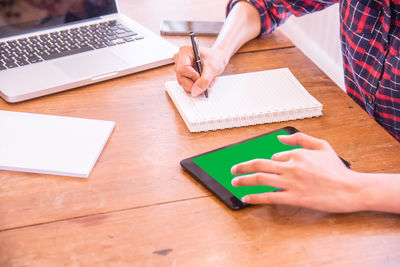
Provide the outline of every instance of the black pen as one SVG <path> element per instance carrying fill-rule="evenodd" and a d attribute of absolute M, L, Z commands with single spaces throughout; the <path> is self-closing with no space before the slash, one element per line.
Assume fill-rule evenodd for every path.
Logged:
<path fill-rule="evenodd" d="M 190 36 L 193 50 L 196 63 L 198 71 L 201 76 L 202 73 L 202 66 L 199 52 L 199 48 L 196 39 L 195 34 L 194 32 L 190 32 Z M 207 88 L 204 92 L 205 95 L 208 99 L 208 91 Z"/>

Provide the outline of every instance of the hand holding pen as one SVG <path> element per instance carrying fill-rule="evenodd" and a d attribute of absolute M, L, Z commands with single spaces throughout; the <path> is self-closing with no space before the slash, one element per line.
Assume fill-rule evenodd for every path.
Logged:
<path fill-rule="evenodd" d="M 194 32 L 190 32 L 190 35 L 192 46 L 195 59 L 195 64 L 196 62 L 197 69 L 200 75 L 202 75 L 202 70 L 203 72 L 202 65 L 200 57 L 199 48 L 196 39 L 195 34 Z M 208 99 L 208 91 L 207 88 L 204 92 L 204 94 Z"/>
<path fill-rule="evenodd" d="M 207 93 L 210 94 L 210 89 L 215 81 L 217 76 L 223 72 L 229 60 L 222 49 L 215 48 L 201 47 L 201 54 L 198 48 L 199 48 L 196 41 L 197 52 L 195 53 L 194 49 L 192 45 L 184 45 L 179 48 L 179 52 L 174 55 L 176 77 L 178 82 L 187 93 L 190 93 L 194 96 L 198 96 L 208 89 Z M 202 60 L 198 61 L 201 65 L 200 69 L 196 62 L 195 54 Z M 199 73 L 199 69 L 201 73 Z"/>

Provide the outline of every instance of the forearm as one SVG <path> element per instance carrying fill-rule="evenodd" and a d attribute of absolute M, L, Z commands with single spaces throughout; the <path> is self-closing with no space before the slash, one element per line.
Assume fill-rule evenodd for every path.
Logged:
<path fill-rule="evenodd" d="M 261 21 L 260 16 L 256 8 L 250 4 L 244 1 L 241 1 L 235 5 L 229 14 L 219 35 L 213 47 L 221 50 L 227 63 L 228 59 L 244 44 L 250 40 L 256 38 L 260 34 L 261 28 Z"/>
<path fill-rule="evenodd" d="M 370 210 L 395 213 L 400 213 L 400 174 L 381 174 L 383 173 L 375 174 L 357 173 L 356 175 L 361 185 L 360 189 L 359 200 L 362 210 Z"/>

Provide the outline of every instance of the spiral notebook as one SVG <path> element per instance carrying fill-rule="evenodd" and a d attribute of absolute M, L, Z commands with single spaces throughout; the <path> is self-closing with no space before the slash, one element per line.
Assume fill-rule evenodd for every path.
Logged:
<path fill-rule="evenodd" d="M 174 103 L 185 123 L 191 132 L 196 132 L 214 130 L 260 124 L 316 117 L 322 115 L 322 104 L 315 99 L 300 83 L 287 67 L 280 69 L 224 76 L 218 77 L 209 94 L 209 99 L 204 96 L 194 97 L 184 91 L 182 87 L 175 81 L 169 81 L 165 84 L 168 94 Z"/>

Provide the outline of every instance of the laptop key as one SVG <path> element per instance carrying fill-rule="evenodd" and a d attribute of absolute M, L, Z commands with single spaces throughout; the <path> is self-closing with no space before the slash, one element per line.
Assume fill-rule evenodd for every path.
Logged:
<path fill-rule="evenodd" d="M 126 31 L 122 29 L 119 29 L 115 30 L 115 33 L 119 34 L 123 34 L 127 32 Z"/>
<path fill-rule="evenodd" d="M 92 47 L 88 46 L 82 46 L 82 47 L 75 49 L 70 50 L 58 53 L 56 53 L 48 55 L 44 55 L 41 57 L 45 60 L 49 60 L 54 59 L 71 55 L 80 53 L 89 51 L 94 50 Z"/>
<path fill-rule="evenodd" d="M 61 52 L 69 51 L 68 48 L 67 49 L 64 45 L 63 47 L 59 47 L 58 50 Z"/>
<path fill-rule="evenodd" d="M 11 62 L 9 63 L 8 64 L 7 62 L 6 67 L 10 69 L 13 68 L 17 67 L 19 66 L 15 63 Z"/>
<path fill-rule="evenodd" d="M 47 52 L 49 54 L 58 54 L 59 52 L 57 49 L 53 48 L 51 49 L 46 49 L 45 52 Z"/>
<path fill-rule="evenodd" d="M 21 61 L 17 61 L 17 64 L 20 66 L 22 66 L 30 64 L 30 62 L 22 60 Z"/>
<path fill-rule="evenodd" d="M 42 62 L 43 60 L 38 57 L 36 58 L 30 58 L 29 61 L 31 64 L 38 63 L 38 62 Z"/>
<path fill-rule="evenodd" d="M 128 37 L 135 36 L 138 34 L 134 32 L 128 32 L 124 33 L 115 35 L 119 38 L 123 38 Z"/>
<path fill-rule="evenodd" d="M 94 47 L 94 48 L 98 49 L 107 47 L 107 45 L 103 44 L 97 44 L 93 45 Z"/>

